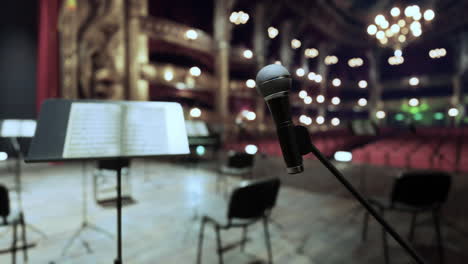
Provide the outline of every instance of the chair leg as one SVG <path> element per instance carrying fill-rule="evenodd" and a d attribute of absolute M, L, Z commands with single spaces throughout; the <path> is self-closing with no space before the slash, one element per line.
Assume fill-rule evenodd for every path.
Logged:
<path fill-rule="evenodd" d="M 440 213 L 438 209 L 437 210 L 433 210 L 433 217 L 435 229 L 437 237 L 438 249 L 440 263 L 443 264 L 444 262 L 444 249 L 441 231 L 441 227 L 440 223 L 439 214 Z"/>
<path fill-rule="evenodd" d="M 200 228 L 199 234 L 198 245 L 197 255 L 197 259 L 196 263 L 199 264 L 201 264 L 202 252 L 203 247 L 204 231 L 204 227 L 206 222 L 204 218 L 203 217 L 202 222 Z"/>
<path fill-rule="evenodd" d="M 268 254 L 268 258 L 269 262 L 267 263 L 272 264 L 273 262 L 272 250 L 271 245 L 270 236 L 268 228 L 268 218 L 264 217 L 263 220 L 264 229 L 265 235 L 265 240 L 267 248 Z"/>
<path fill-rule="evenodd" d="M 16 263 L 16 259 L 17 241 L 17 223 L 14 223 L 13 226 L 13 239 L 11 248 L 12 252 L 12 263 L 14 264 Z"/>
<path fill-rule="evenodd" d="M 362 235 L 362 241 L 366 241 L 367 239 L 367 233 L 369 218 L 369 213 L 366 211 L 364 214 L 363 224 Z"/>
<path fill-rule="evenodd" d="M 408 239 L 410 242 L 413 242 L 414 238 L 415 228 L 417 218 L 417 214 L 415 211 L 412 215 L 410 230 L 409 234 Z"/>
<path fill-rule="evenodd" d="M 222 253 L 223 255 L 222 244 L 220 234 L 220 230 L 218 226 L 215 226 L 216 237 L 217 243 L 217 252 L 220 264 L 223 264 L 223 258 Z"/>
<path fill-rule="evenodd" d="M 245 246 L 246 242 L 247 236 L 248 227 L 247 226 L 243 226 L 243 232 L 242 237 L 241 248 L 240 246 L 241 251 L 244 251 Z"/>
<path fill-rule="evenodd" d="M 386 232 L 384 228 L 382 226 L 382 237 L 383 247 L 385 262 L 387 264 L 389 264 L 389 259 L 388 244 Z M 384 217 L 384 211 L 382 208 L 381 212 L 381 216 Z"/>

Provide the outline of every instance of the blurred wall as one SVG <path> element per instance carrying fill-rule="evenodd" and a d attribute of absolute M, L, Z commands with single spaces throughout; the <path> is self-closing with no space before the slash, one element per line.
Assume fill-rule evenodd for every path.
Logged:
<path fill-rule="evenodd" d="M 0 119 L 9 118 L 35 118 L 36 78 L 36 70 L 38 6 L 38 1 L 24 0 L 16 0 L 14 1 L 3 1 L 0 10 Z"/>

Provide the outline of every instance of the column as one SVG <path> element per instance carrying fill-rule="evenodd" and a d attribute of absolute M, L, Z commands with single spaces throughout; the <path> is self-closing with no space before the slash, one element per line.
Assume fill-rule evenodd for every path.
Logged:
<path fill-rule="evenodd" d="M 378 65 L 381 53 L 380 49 L 375 49 L 373 50 L 369 50 L 366 54 L 367 58 L 369 62 L 369 98 L 368 102 L 369 116 L 369 120 L 373 121 L 377 123 L 382 123 L 385 121 L 377 119 L 376 114 L 377 111 L 382 110 L 383 106 L 382 97 L 383 86 L 380 82 L 380 73 Z"/>
<path fill-rule="evenodd" d="M 254 27 L 253 39 L 254 49 L 254 57 L 255 59 L 257 72 L 266 65 L 266 58 L 267 38 L 266 40 L 267 32 L 267 28 L 265 16 L 265 4 L 262 2 L 258 2 L 255 7 L 255 16 L 253 17 Z M 261 133 L 266 129 L 264 121 L 265 117 L 265 107 L 266 105 L 264 99 L 255 92 L 256 103 L 256 107 L 255 111 L 257 116 L 258 131 Z"/>
<path fill-rule="evenodd" d="M 228 105 L 229 93 L 229 62 L 230 44 L 232 25 L 229 21 L 229 16 L 235 1 L 233 0 L 215 0 L 214 17 L 214 38 L 215 60 L 215 76 L 218 83 L 218 88 L 216 96 L 216 109 L 218 117 L 218 121 L 221 125 L 223 131 L 228 121 L 229 111 Z M 223 137 L 227 136 L 223 132 Z"/>
<path fill-rule="evenodd" d="M 280 60 L 283 66 L 287 69 L 293 74 L 291 69 L 292 65 L 293 55 L 293 51 L 291 47 L 291 42 L 292 38 L 291 34 L 292 30 L 292 21 L 288 20 L 286 20 L 281 24 L 280 29 Z"/>

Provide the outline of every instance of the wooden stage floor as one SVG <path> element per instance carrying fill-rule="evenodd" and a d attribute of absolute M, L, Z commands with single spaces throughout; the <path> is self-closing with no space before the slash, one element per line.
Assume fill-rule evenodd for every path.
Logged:
<path fill-rule="evenodd" d="M 329 173 L 316 161 L 306 160 L 306 173 L 295 176 L 286 175 L 281 159 L 257 157 L 254 173 L 255 177 L 280 176 L 283 181 L 277 205 L 272 214 L 273 223 L 270 228 L 275 263 L 318 263 L 322 264 L 347 263 L 383 263 L 380 229 L 375 221 L 370 222 L 368 240 L 361 243 L 362 210 Z M 124 263 L 195 263 L 200 214 L 204 204 L 218 196 L 216 189 L 216 165 L 212 162 L 204 162 L 194 165 L 153 160 L 134 160 L 131 171 L 132 195 L 136 202 L 123 208 L 123 247 Z M 115 239 L 89 229 L 62 256 L 62 250 L 70 238 L 79 227 L 82 219 L 82 184 L 83 172 L 81 163 L 24 165 L 23 183 L 24 187 L 23 202 L 27 221 L 31 226 L 28 230 L 29 239 L 38 245 L 30 250 L 30 263 L 82 264 L 97 263 L 113 263 L 116 251 Z M 468 207 L 468 181 L 466 175 L 456 175 L 450 200 L 445 211 L 446 220 L 455 226 L 443 228 L 445 242 L 446 264 L 468 263 L 468 231 Z M 385 195 L 390 188 L 391 178 L 398 173 L 395 169 L 339 164 L 340 168 L 355 185 L 359 184 L 359 175 L 366 174 L 367 189 L 370 194 Z M 266 263 L 266 252 L 261 224 L 249 229 L 249 240 L 243 253 L 237 247 L 225 253 L 225 263 Z M 95 203 L 92 196 L 91 167 L 87 170 L 88 212 L 90 222 L 115 236 L 115 208 L 103 208 Z M 434 232 L 428 215 L 419 219 L 424 222 L 416 230 L 415 247 L 429 263 L 438 263 Z M 208 227 L 205 234 L 203 263 L 217 263 L 214 231 Z M 410 215 L 388 214 L 388 219 L 404 237 L 408 232 Z M 394 241 L 390 240 L 391 263 L 409 263 L 408 259 Z M 0 167 L 0 182 L 12 187 L 13 175 L 4 162 Z M 224 244 L 234 243 L 241 238 L 241 230 L 225 231 L 222 236 Z M 0 248 L 9 247 L 11 234 L 8 229 L 0 228 Z M 1 254 L 0 263 L 10 263 L 10 254 Z M 229 186 L 235 186 L 240 180 L 236 178 L 229 178 Z M 32 228 L 40 229 L 47 237 L 42 236 Z M 82 240 L 88 244 L 90 252 L 83 245 Z M 18 263 L 22 263 L 21 252 L 18 256 Z"/>

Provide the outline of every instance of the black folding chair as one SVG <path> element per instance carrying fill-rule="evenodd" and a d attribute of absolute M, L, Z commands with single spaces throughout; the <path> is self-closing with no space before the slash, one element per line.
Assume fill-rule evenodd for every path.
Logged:
<path fill-rule="evenodd" d="M 443 242 L 442 240 L 440 220 L 440 212 L 442 205 L 446 202 L 451 184 L 451 175 L 445 172 L 431 171 L 409 171 L 404 173 L 399 177 L 395 179 L 390 199 L 369 198 L 369 202 L 377 208 L 383 217 L 385 212 L 390 210 L 411 213 L 412 217 L 408 239 L 409 241 L 413 241 L 417 216 L 420 213 L 432 212 L 433 221 L 437 239 L 440 263 L 444 262 Z M 385 230 L 382 229 L 382 234 L 385 263 L 389 263 L 388 244 Z M 365 240 L 367 237 L 367 231 L 369 214 L 367 211 L 364 216 L 362 239 Z"/>
<path fill-rule="evenodd" d="M 23 251 L 24 262 L 27 262 L 28 258 L 27 251 L 26 230 L 24 218 L 23 213 L 19 211 L 12 211 L 10 207 L 10 202 L 8 189 L 4 186 L 0 184 L 0 226 L 12 226 L 13 230 L 12 242 L 10 250 L 12 253 L 12 264 L 16 263 L 16 252 L 18 249 L 22 249 Z M 22 239 L 23 244 L 21 248 L 17 247 L 18 235 L 18 225 L 21 225 Z"/>
<path fill-rule="evenodd" d="M 197 263 L 201 264 L 204 229 L 206 223 L 212 224 L 216 232 L 217 246 L 217 251 L 219 263 L 223 264 L 223 252 L 232 248 L 232 247 L 223 248 L 222 244 L 220 231 L 232 228 L 243 228 L 243 233 L 241 243 L 241 250 L 244 249 L 247 238 L 247 232 L 248 226 L 262 220 L 264 229 L 265 241 L 268 253 L 268 257 L 269 263 L 273 263 L 272 256 L 272 252 L 268 228 L 269 218 L 271 211 L 275 205 L 280 186 L 280 182 L 279 178 L 268 178 L 242 184 L 232 192 L 229 203 L 225 209 L 214 208 L 216 212 L 220 212 L 222 214 L 204 215 L 202 219 L 198 246 Z"/>

